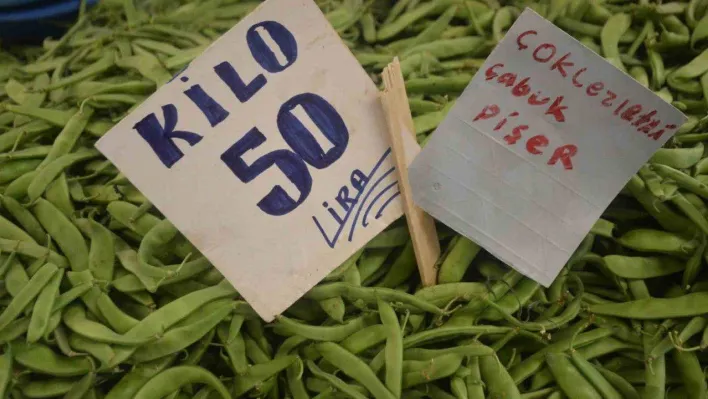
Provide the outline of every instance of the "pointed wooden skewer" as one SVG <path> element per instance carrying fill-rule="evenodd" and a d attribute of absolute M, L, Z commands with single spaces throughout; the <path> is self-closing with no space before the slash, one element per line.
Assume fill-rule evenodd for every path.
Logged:
<path fill-rule="evenodd" d="M 433 218 L 427 214 L 413 203 L 411 187 L 409 183 L 406 156 L 403 139 L 403 135 L 411 135 L 415 138 L 413 122 L 409 107 L 408 100 L 398 57 L 383 70 L 384 90 L 381 95 L 382 104 L 386 115 L 389 134 L 398 175 L 398 184 L 417 262 L 419 271 L 423 285 L 428 286 L 436 284 L 437 273 L 435 266 L 440 254 L 440 247 Z"/>

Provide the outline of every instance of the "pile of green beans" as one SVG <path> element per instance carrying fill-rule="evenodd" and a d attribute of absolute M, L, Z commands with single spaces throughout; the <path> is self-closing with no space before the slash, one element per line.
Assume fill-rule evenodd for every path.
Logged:
<path fill-rule="evenodd" d="M 225 279 L 94 146 L 96 140 L 257 5 L 254 0 L 105 0 L 85 11 L 63 37 L 45 39 L 41 46 L 0 49 L 0 398 L 128 399 L 303 398 L 564 399 L 705 399 L 708 395 L 708 269 L 708 159 L 703 142 L 708 139 L 708 0 L 656 3 L 615 0 L 544 0 L 537 2 L 485 0 L 317 0 L 325 15 L 376 83 L 382 68 L 396 56 L 400 57 L 419 143 L 424 144 L 487 56 L 525 7 L 532 8 L 690 116 L 677 135 L 639 170 L 604 213 L 548 289 L 518 273 L 470 241 L 440 224 L 438 230 L 443 253 L 438 263 L 438 285 L 422 288 L 406 223 L 400 219 L 345 262 L 272 323 L 265 324 Z"/>

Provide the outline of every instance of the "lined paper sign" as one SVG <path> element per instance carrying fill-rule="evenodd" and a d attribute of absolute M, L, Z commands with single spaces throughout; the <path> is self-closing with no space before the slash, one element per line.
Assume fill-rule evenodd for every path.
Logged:
<path fill-rule="evenodd" d="M 597 219 L 630 177 L 677 129 L 686 119 L 680 112 L 536 13 L 527 8 L 521 15 L 475 76 L 410 168 L 410 178 L 416 203 L 436 218 L 477 243 L 522 273 L 545 285 L 550 284 Z"/>
<path fill-rule="evenodd" d="M 385 123 L 377 89 L 312 0 L 268 0 L 227 33 L 98 142 L 97 146 L 224 275 L 265 320 L 272 320 L 331 271 L 403 213 Z M 420 149 L 411 137 L 406 144 L 412 152 Z"/>

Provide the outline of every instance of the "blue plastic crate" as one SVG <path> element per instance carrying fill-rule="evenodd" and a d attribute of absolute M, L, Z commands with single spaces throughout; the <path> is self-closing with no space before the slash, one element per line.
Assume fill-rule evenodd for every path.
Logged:
<path fill-rule="evenodd" d="M 6 8 L 0 7 L 0 39 L 42 39 L 46 37 L 60 37 L 67 28 L 75 21 L 80 5 L 80 0 L 57 0 L 48 2 L 37 0 L 0 0 L 2 6 L 12 2 L 21 2 L 28 5 L 22 7 Z M 99 0 L 87 0 L 88 7 L 96 4 Z"/>

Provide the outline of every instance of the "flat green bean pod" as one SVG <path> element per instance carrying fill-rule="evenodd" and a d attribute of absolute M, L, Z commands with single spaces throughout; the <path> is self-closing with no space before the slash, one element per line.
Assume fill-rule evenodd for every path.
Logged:
<path fill-rule="evenodd" d="M 93 371 L 93 363 L 86 357 L 75 357 L 71 358 L 59 355 L 49 347 L 39 343 L 32 344 L 28 344 L 21 342 L 14 342 L 11 347 L 17 363 L 35 372 L 60 377 L 66 377 L 83 376 Z"/>
<path fill-rule="evenodd" d="M 222 399 L 230 399 L 231 395 L 227 389 L 219 379 L 211 373 L 203 368 L 192 366 L 176 366 L 168 369 L 154 376 L 145 383 L 135 395 L 133 399 L 155 399 L 162 398 L 182 386 L 188 384 L 197 383 L 206 384 L 218 394 Z"/>
<path fill-rule="evenodd" d="M 275 327 L 277 332 L 279 330 L 288 335 L 298 335 L 312 340 L 323 341 L 339 341 L 343 340 L 352 334 L 374 323 L 376 318 L 375 315 L 365 315 L 348 321 L 342 325 L 330 326 L 312 326 L 295 321 L 285 316 L 278 316 L 278 321 Z"/>
<path fill-rule="evenodd" d="M 705 303 L 708 299 L 708 292 L 696 292 L 673 298 L 654 298 L 642 299 L 620 303 L 597 304 L 589 306 L 588 311 L 602 315 L 607 315 L 625 318 L 630 318 L 640 320 L 656 320 L 680 317 L 690 317 L 703 314 L 705 313 Z"/>
<path fill-rule="evenodd" d="M 685 263 L 677 259 L 669 257 L 633 257 L 618 255 L 608 255 L 603 258 L 605 264 L 610 271 L 616 275 L 623 278 L 638 279 L 644 279 L 665 276 L 682 271 L 686 267 Z"/>
<path fill-rule="evenodd" d="M 644 252 L 648 252 L 663 253 L 673 255 L 689 255 L 698 248 L 698 243 L 693 240 L 689 240 L 677 235 L 663 231 L 647 229 L 637 229 L 628 232 L 621 236 L 617 241 L 621 245 L 634 250 Z"/>

